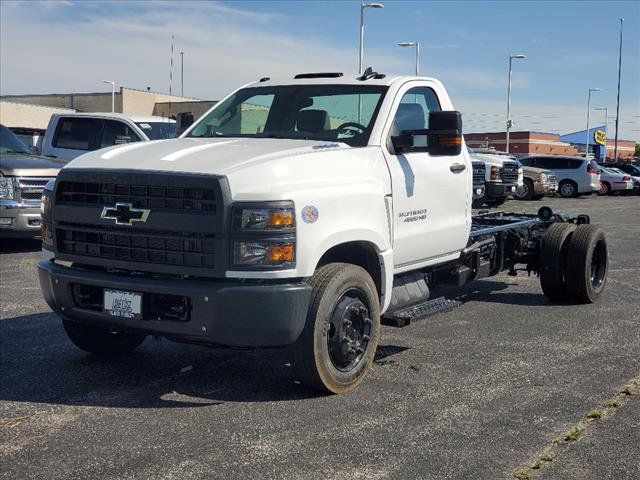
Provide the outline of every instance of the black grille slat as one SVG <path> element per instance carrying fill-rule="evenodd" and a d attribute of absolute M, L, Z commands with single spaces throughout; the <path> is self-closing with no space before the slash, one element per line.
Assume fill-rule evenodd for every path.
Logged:
<path fill-rule="evenodd" d="M 512 183 L 517 182 L 518 178 L 518 172 L 519 168 L 517 163 L 513 162 L 504 162 L 501 170 L 503 182 Z"/>
<path fill-rule="evenodd" d="M 212 235 L 207 234 L 172 232 L 120 232 L 113 234 L 104 232 L 97 228 L 78 225 L 58 225 L 57 232 L 59 252 L 67 254 L 135 261 L 166 264 L 178 266 L 203 267 L 214 268 L 216 251 Z"/>
<path fill-rule="evenodd" d="M 484 164 L 474 163 L 472 164 L 473 172 L 473 182 L 474 184 L 483 183 L 485 182 L 486 168 Z"/>
<path fill-rule="evenodd" d="M 133 185 L 93 182 L 61 181 L 58 190 L 58 202 L 68 205 L 96 206 L 113 204 L 117 202 L 130 203 L 137 208 L 149 208 L 175 210 L 198 211 L 216 213 L 217 209 L 215 191 L 211 189 L 204 188 L 143 185 L 137 184 Z"/>

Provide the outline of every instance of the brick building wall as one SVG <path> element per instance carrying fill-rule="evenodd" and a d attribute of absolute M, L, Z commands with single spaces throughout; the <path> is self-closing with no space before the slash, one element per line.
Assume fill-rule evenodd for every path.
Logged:
<path fill-rule="evenodd" d="M 519 156 L 534 154 L 555 155 L 577 155 L 578 151 L 571 145 L 560 141 L 559 135 L 548 133 L 524 131 L 510 132 L 509 152 Z M 467 145 L 472 148 L 492 147 L 500 151 L 506 151 L 506 132 L 492 132 L 490 133 L 468 133 L 464 135 Z"/>

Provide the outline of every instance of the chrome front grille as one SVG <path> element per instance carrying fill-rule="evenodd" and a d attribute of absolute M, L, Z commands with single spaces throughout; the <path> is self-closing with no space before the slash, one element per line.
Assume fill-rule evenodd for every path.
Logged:
<path fill-rule="evenodd" d="M 27 202 L 39 203 L 41 199 L 42 193 L 47 182 L 53 178 L 51 177 L 16 177 L 16 184 L 19 200 Z"/>
<path fill-rule="evenodd" d="M 502 176 L 502 181 L 505 183 L 516 183 L 518 180 L 518 172 L 519 168 L 517 162 L 511 162 L 505 161 L 501 170 Z"/>

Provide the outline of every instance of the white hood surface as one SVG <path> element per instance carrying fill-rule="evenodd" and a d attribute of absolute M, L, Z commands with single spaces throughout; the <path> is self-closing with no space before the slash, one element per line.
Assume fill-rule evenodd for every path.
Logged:
<path fill-rule="evenodd" d="M 325 141 L 317 141 L 261 138 L 183 138 L 122 145 L 85 154 L 69 163 L 65 168 L 70 169 L 124 169 L 212 174 L 226 175 L 235 171 L 266 162 L 286 157 L 351 148 L 347 144 Z"/>

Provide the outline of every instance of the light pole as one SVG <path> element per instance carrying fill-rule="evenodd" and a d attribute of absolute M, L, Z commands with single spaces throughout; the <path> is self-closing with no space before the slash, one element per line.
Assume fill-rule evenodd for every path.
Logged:
<path fill-rule="evenodd" d="M 112 88 L 112 113 L 115 112 L 115 81 L 103 80 L 102 81 L 102 82 L 107 84 L 111 84 Z"/>
<path fill-rule="evenodd" d="M 620 17 L 620 20 L 619 54 L 618 71 L 617 99 L 616 114 L 615 130 L 614 153 L 614 160 L 617 160 L 618 156 L 618 131 L 619 121 L 620 99 L 621 73 L 622 54 L 623 32 L 623 23 L 624 19 Z"/>
<path fill-rule="evenodd" d="M 589 150 L 590 135 L 589 134 L 590 113 L 590 109 L 591 93 L 594 92 L 601 91 L 601 89 L 599 88 L 589 88 L 588 91 L 587 115 L 587 117 L 586 138 L 585 151 L 585 158 L 588 158 Z"/>
<path fill-rule="evenodd" d="M 363 70 L 364 52 L 364 13 L 365 9 L 370 8 L 379 9 L 385 6 L 381 3 L 368 3 L 362 2 L 360 6 L 360 35 L 359 54 L 358 73 L 361 74 Z"/>
<path fill-rule="evenodd" d="M 605 113 L 605 129 L 604 150 L 604 156 L 603 160 L 607 161 L 606 160 L 607 154 L 607 147 L 608 125 L 608 108 L 606 107 L 594 107 L 594 110 L 600 111 L 604 111 Z"/>
<path fill-rule="evenodd" d="M 181 96 L 184 97 L 184 51 L 182 51 L 180 52 L 181 60 Z"/>
<path fill-rule="evenodd" d="M 420 43 L 417 41 L 408 41 L 406 42 L 401 42 L 397 44 L 398 46 L 403 47 L 415 47 L 415 75 L 418 76 L 419 74 L 419 70 L 420 48 Z"/>
<path fill-rule="evenodd" d="M 512 73 L 512 59 L 524 59 L 527 57 L 522 54 L 510 54 L 509 57 L 508 80 L 507 110 L 506 129 L 506 144 L 505 149 L 507 153 L 509 152 L 510 130 L 512 123 L 510 116 L 511 104 L 511 95 Z"/>

